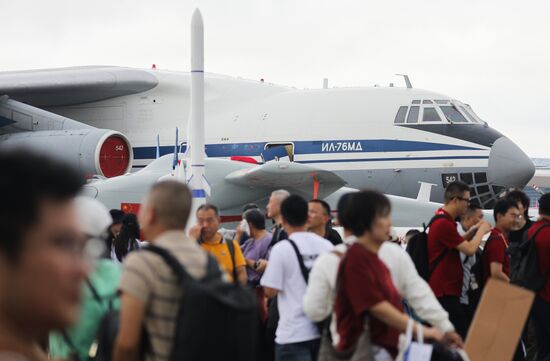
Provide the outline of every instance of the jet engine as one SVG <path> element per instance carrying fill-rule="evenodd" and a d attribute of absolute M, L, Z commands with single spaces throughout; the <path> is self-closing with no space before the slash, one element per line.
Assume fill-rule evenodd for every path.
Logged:
<path fill-rule="evenodd" d="M 0 145 L 2 149 L 19 147 L 31 149 L 66 161 L 77 168 L 88 177 L 97 174 L 108 178 L 125 174 L 130 171 L 133 161 L 133 151 L 127 138 L 122 134 L 116 131 L 93 128 L 78 129 L 33 131 L 11 133 L 0 136 Z"/>

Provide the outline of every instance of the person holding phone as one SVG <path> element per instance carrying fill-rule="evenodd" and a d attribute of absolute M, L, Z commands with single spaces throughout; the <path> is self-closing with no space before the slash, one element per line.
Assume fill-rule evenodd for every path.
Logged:
<path fill-rule="evenodd" d="M 237 228 L 236 239 L 239 239 L 241 234 L 245 232 L 251 236 L 242 244 L 241 248 L 245 258 L 246 264 L 246 268 L 248 279 L 248 285 L 253 288 L 257 287 L 261 278 L 262 270 L 259 268 L 261 260 L 265 260 L 267 255 L 272 236 L 266 229 L 266 220 L 264 215 L 257 209 L 252 209 L 244 213 L 244 218 L 239 227 Z"/>

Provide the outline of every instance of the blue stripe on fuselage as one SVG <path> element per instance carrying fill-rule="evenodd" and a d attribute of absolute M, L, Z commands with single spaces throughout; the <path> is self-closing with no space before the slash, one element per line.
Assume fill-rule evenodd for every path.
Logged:
<path fill-rule="evenodd" d="M 477 148 L 447 144 L 426 142 L 377 139 L 379 140 L 343 140 L 309 141 L 293 141 L 295 155 L 314 154 L 360 153 L 387 152 L 422 151 L 455 150 L 483 150 L 483 148 Z M 260 156 L 268 142 L 255 142 L 253 143 L 211 144 L 206 144 L 206 152 L 208 157 L 254 156 Z M 156 155 L 156 146 L 150 147 L 134 147 L 134 159 L 154 159 Z M 174 146 L 160 146 L 160 156 L 167 154 L 173 153 Z M 185 152 L 186 146 L 182 144 L 181 152 Z"/>

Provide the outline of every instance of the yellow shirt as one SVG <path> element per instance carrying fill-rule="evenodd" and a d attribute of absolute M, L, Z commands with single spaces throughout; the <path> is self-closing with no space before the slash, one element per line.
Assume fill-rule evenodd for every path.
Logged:
<path fill-rule="evenodd" d="M 215 257 L 219 264 L 221 269 L 225 271 L 231 280 L 233 280 L 233 263 L 231 259 L 231 255 L 228 247 L 221 234 L 219 232 L 216 237 L 220 240 L 212 244 L 205 242 L 201 243 L 201 247 Z M 235 254 L 235 265 L 238 269 L 238 267 L 246 266 L 246 262 L 243 254 L 240 247 L 236 241 L 232 241 L 233 243 Z"/>

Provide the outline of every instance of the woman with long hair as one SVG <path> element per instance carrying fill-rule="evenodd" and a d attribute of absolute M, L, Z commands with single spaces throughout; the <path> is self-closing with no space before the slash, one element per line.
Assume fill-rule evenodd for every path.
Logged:
<path fill-rule="evenodd" d="M 122 262 L 129 252 L 140 248 L 140 240 L 139 242 L 140 229 L 138 221 L 136 215 L 130 213 L 125 215 L 122 219 L 122 226 L 119 233 L 115 238 L 114 245 L 114 254 L 111 255 L 112 259 L 119 262 Z"/>

